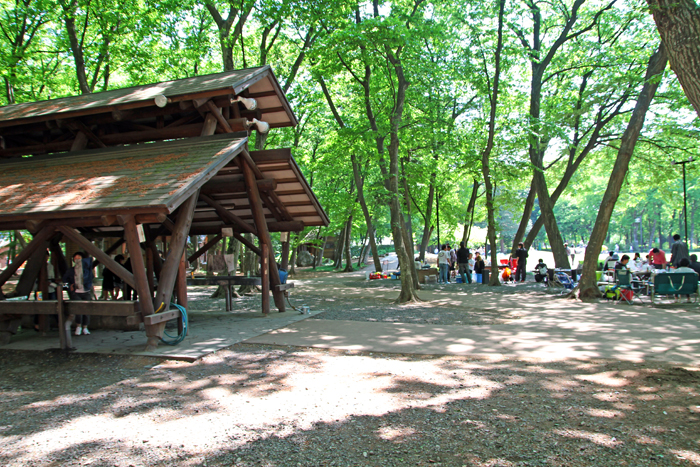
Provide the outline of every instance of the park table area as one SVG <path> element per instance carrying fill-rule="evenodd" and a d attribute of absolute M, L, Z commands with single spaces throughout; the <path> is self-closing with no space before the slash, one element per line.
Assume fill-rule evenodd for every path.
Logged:
<path fill-rule="evenodd" d="M 260 276 L 250 276 L 235 275 L 231 276 L 198 276 L 187 278 L 187 286 L 197 286 L 218 285 L 225 288 L 225 294 L 226 311 L 229 312 L 233 310 L 233 295 L 232 286 L 259 286 L 263 284 L 263 278 Z M 275 287 L 278 291 L 283 292 L 293 287 L 294 283 L 283 283 Z"/>

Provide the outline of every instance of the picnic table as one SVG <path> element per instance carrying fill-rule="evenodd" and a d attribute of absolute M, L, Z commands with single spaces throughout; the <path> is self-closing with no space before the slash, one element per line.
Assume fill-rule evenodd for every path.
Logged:
<path fill-rule="evenodd" d="M 433 275 L 437 276 L 438 274 L 438 269 L 436 268 L 427 268 L 423 269 L 417 269 L 418 281 L 422 283 L 425 283 L 426 277 L 429 276 Z"/>
<path fill-rule="evenodd" d="M 249 276 L 236 275 L 232 276 L 201 276 L 187 279 L 187 285 L 217 285 L 225 287 L 226 299 L 226 311 L 232 311 L 233 307 L 232 296 L 233 298 L 232 286 L 242 285 L 255 286 L 262 285 L 262 281 L 260 276 Z M 279 291 L 285 291 L 294 287 L 294 283 L 287 283 L 276 286 Z"/>

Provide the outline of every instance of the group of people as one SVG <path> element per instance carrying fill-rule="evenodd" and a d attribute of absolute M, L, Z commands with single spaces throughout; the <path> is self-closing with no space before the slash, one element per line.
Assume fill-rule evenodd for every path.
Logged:
<path fill-rule="evenodd" d="M 460 249 L 454 249 L 448 244 L 443 244 L 438 254 L 438 266 L 439 272 L 438 279 L 438 283 L 446 284 L 451 282 L 451 272 L 453 271 L 460 276 L 462 283 L 472 283 L 472 273 L 476 274 L 476 281 L 480 284 L 485 264 L 479 252 L 474 255 L 469 249 L 465 247 L 464 242 L 460 242 Z"/>
<path fill-rule="evenodd" d="M 58 291 L 62 291 L 62 287 L 66 287 L 70 300 L 92 301 L 95 297 L 93 282 L 95 278 L 93 258 L 82 252 L 76 252 L 72 258 L 72 266 L 68 268 L 61 278 L 62 284 L 56 280 L 53 267 L 48 267 L 48 294 L 45 299 L 56 300 Z M 102 293 L 99 300 L 105 300 L 109 297 L 113 300 L 120 299 L 119 295 L 122 290 L 122 299 L 128 299 L 130 288 L 125 286 L 122 280 L 109 269 L 104 268 L 103 274 Z M 89 335 L 90 315 L 75 315 L 75 335 Z M 128 259 L 125 263 L 125 258 L 122 254 L 115 256 L 115 261 L 130 270 L 130 265 Z M 38 329 L 38 324 L 35 319 L 35 328 Z M 47 251 L 47 260 L 49 256 Z"/>
<path fill-rule="evenodd" d="M 643 276 L 650 277 L 652 273 L 659 272 L 693 272 L 700 275 L 700 264 L 697 260 L 697 254 L 690 255 L 687 245 L 681 240 L 681 236 L 677 234 L 673 236 L 674 242 L 671 249 L 671 259 L 667 261 L 665 252 L 658 248 L 652 248 L 643 260 L 640 253 L 635 253 L 632 259 L 626 254 L 618 259 L 617 252 L 611 251 L 605 261 L 605 269 L 610 269 L 613 263 L 615 270 L 626 268 Z"/>

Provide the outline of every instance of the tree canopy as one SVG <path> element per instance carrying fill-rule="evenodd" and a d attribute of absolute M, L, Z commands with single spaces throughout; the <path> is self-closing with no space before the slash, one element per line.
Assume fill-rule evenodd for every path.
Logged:
<path fill-rule="evenodd" d="M 507 252 L 518 242 L 553 249 L 559 266 L 568 265 L 562 242 L 588 242 L 627 124 L 644 85 L 647 64 L 661 42 L 651 13 L 646 4 L 627 0 L 565 0 L 555 3 L 532 0 L 382 1 L 236 0 L 0 0 L 0 74 L 3 80 L 2 105 L 62 97 L 234 69 L 271 64 L 301 123 L 295 128 L 274 131 L 260 146 L 290 148 L 333 222 L 316 236 L 344 234 L 353 244 L 369 243 L 377 260 L 377 243 L 390 238 L 405 263 L 439 241 L 465 241 L 472 246 L 484 245 L 485 237 L 473 233 L 488 226 L 494 248 Z M 671 162 L 697 157 L 698 120 L 673 71 L 666 69 L 650 106 L 605 236 L 606 243 L 635 248 L 665 245 L 687 220 L 690 243 L 699 244 L 695 220 L 700 214 L 700 173 L 694 164 L 688 164 L 688 213 L 684 220 L 680 169 Z M 416 298 L 409 292 L 402 301 Z M 409 272 L 401 280 L 413 281 Z"/>

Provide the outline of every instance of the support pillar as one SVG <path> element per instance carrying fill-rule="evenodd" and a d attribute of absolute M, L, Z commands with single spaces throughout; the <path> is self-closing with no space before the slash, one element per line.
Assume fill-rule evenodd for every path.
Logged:
<path fill-rule="evenodd" d="M 150 315 L 154 313 L 153 301 L 150 298 L 148 282 L 136 225 L 135 221 L 133 216 L 128 216 L 123 223 L 125 238 L 130 257 L 136 292 L 138 293 L 140 307 L 142 316 Z M 146 351 L 151 351 L 155 349 L 162 336 L 164 325 L 157 324 L 155 325 L 146 325 L 147 342 Z"/>
<path fill-rule="evenodd" d="M 186 273 L 186 257 L 185 259 L 186 252 L 183 252 L 178 268 L 176 283 L 176 293 L 177 303 L 181 306 L 186 309 L 188 304 L 187 294 Z M 181 315 L 178 319 L 178 333 L 182 333 L 183 329 L 183 320 Z"/>
<path fill-rule="evenodd" d="M 262 255 L 260 256 L 261 266 L 262 301 L 262 311 L 265 316 L 269 315 L 270 307 L 270 282 L 269 278 L 270 262 L 268 246 L 265 242 L 261 244 Z"/>
<path fill-rule="evenodd" d="M 280 313 L 285 311 L 285 305 L 283 292 L 278 290 L 276 286 L 281 284 L 278 267 L 274 261 L 272 244 L 266 222 L 261 198 L 258 189 L 255 176 L 253 169 L 244 157 L 241 163 L 241 168 L 244 174 L 250 206 L 256 226 L 257 233 L 261 244 L 267 246 L 268 256 L 270 264 L 269 268 L 270 280 L 272 287 L 274 302 Z M 261 257 L 266 255 L 262 254 Z"/>

